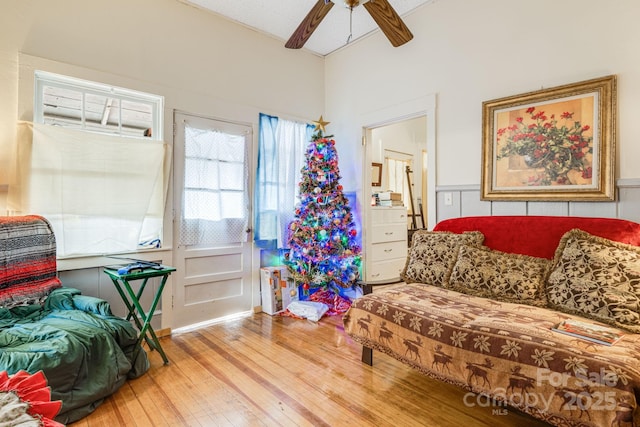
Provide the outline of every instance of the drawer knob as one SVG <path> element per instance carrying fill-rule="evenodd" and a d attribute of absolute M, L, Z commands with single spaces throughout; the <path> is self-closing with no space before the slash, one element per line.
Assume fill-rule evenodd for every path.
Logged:
<path fill-rule="evenodd" d="M 385 235 L 391 235 L 394 233 L 392 232 L 385 232 Z"/>
<path fill-rule="evenodd" d="M 387 253 L 392 252 L 393 249 L 386 249 L 383 251 Z"/>

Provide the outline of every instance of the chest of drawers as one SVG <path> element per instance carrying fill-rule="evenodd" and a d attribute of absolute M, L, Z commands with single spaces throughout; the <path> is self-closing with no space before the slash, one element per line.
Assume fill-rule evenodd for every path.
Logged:
<path fill-rule="evenodd" d="M 407 207 L 377 207 L 371 207 L 370 227 L 366 233 L 365 256 L 365 281 L 370 283 L 399 281 L 399 273 L 405 267 L 407 252 L 407 238 L 408 234 L 407 225 Z"/>

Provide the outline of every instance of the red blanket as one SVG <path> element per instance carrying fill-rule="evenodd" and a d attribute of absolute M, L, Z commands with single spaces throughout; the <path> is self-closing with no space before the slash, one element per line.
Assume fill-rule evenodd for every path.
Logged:
<path fill-rule="evenodd" d="M 9 308 L 14 306 L 41 303 L 53 289 L 61 287 L 61 283 L 57 277 L 56 264 L 56 243 L 53 231 L 48 221 L 40 216 L 31 215 L 16 217 L 0 217 L 0 306 Z"/>

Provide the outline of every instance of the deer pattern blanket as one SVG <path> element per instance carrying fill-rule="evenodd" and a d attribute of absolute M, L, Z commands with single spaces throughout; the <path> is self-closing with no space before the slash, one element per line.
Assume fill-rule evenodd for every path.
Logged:
<path fill-rule="evenodd" d="M 624 336 L 612 346 L 597 344 L 551 330 L 565 319 L 577 317 L 548 309 L 481 298 L 423 284 L 410 284 L 370 294 L 356 300 L 344 317 L 345 331 L 354 341 L 387 354 L 436 379 L 464 387 L 469 391 L 460 404 L 477 405 L 480 397 L 490 396 L 496 409 L 509 405 L 551 424 L 559 426 L 640 426 L 640 419 L 636 396 L 640 396 L 640 335 L 624 331 Z"/>

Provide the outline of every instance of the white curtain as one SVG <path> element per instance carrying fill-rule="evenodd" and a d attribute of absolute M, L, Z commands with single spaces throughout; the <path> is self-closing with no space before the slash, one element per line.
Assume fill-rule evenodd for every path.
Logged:
<path fill-rule="evenodd" d="M 18 144 L 18 182 L 10 187 L 10 202 L 17 213 L 42 215 L 51 222 L 56 236 L 59 257 L 93 254 L 104 254 L 139 250 L 141 242 L 157 242 L 161 239 L 166 183 L 164 168 L 168 158 L 168 147 L 162 142 L 87 132 L 47 125 L 21 122 Z"/>
<path fill-rule="evenodd" d="M 279 120 L 276 135 L 278 154 L 278 184 L 279 188 L 276 207 L 278 224 L 277 231 L 277 248 L 287 248 L 286 231 L 295 215 L 295 206 L 299 201 L 299 183 L 301 179 L 301 170 L 305 163 L 305 151 L 310 141 L 307 132 L 307 124 L 299 123 L 286 120 Z"/>
<path fill-rule="evenodd" d="M 237 135 L 209 129 L 200 129 L 185 124 L 185 165 L 182 213 L 180 232 L 180 244 L 186 246 L 202 244 L 229 244 L 247 241 L 248 213 L 248 200 L 246 184 L 248 180 L 246 141 L 249 134 Z"/>
<path fill-rule="evenodd" d="M 309 124 L 280 119 L 276 117 L 260 114 L 259 158 L 256 185 L 256 220 L 255 235 L 256 243 L 260 246 L 269 246 L 269 242 L 275 242 L 277 248 L 287 248 L 286 234 L 289 225 L 294 218 L 295 212 L 295 206 L 298 201 L 298 190 L 301 179 L 301 170 L 305 163 L 305 153 L 312 136 L 313 126 Z"/>

